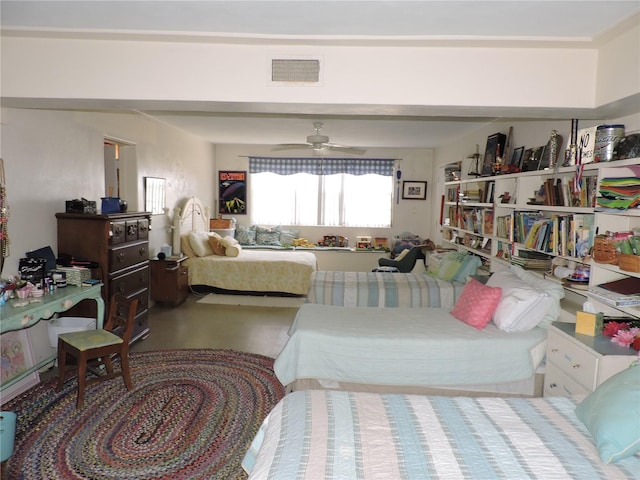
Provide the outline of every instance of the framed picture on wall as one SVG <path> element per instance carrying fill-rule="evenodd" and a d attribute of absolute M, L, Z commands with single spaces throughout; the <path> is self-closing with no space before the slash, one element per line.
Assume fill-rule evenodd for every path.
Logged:
<path fill-rule="evenodd" d="M 218 214 L 233 214 L 235 215 L 247 213 L 246 186 L 247 171 L 218 171 L 218 188 L 219 192 L 218 199 Z"/>
<path fill-rule="evenodd" d="M 403 188 L 402 199 L 407 199 L 426 200 L 427 181 L 403 181 Z"/>

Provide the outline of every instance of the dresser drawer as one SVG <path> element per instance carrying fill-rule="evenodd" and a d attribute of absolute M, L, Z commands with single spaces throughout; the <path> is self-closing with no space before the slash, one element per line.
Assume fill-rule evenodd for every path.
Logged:
<path fill-rule="evenodd" d="M 564 372 L 590 391 L 595 390 L 596 383 L 598 364 L 599 359 L 594 353 L 581 347 L 574 342 L 565 338 L 559 334 L 550 331 L 547 348 L 547 361 L 555 364 L 560 370 Z"/>
<path fill-rule="evenodd" d="M 140 219 L 136 222 L 138 222 L 138 239 L 141 240 L 147 240 L 149 237 L 150 224 L 149 219 L 145 218 L 144 219 Z"/>
<path fill-rule="evenodd" d="M 560 370 L 560 368 L 550 362 L 547 362 L 544 380 L 544 387 L 543 396 L 560 396 L 583 395 L 590 393 L 591 392 L 578 383 L 573 379 Z"/>
<path fill-rule="evenodd" d="M 133 294 L 143 291 L 148 292 L 149 282 L 149 270 L 148 263 L 141 267 L 128 270 L 111 278 L 109 282 L 109 289 L 112 294 L 119 293 L 129 297 Z M 145 309 L 147 305 L 145 302 Z"/>
<path fill-rule="evenodd" d="M 148 242 L 144 241 L 131 244 L 126 244 L 122 246 L 112 248 L 109 253 L 110 259 L 110 271 L 113 272 L 135 265 L 144 261 L 148 261 Z"/>
<path fill-rule="evenodd" d="M 110 223 L 110 229 L 111 245 L 116 245 L 124 243 L 126 241 L 125 234 L 125 221 L 114 221 Z"/>

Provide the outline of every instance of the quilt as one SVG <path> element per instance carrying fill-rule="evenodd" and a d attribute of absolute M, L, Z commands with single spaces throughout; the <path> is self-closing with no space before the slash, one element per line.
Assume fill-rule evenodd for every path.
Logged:
<path fill-rule="evenodd" d="M 559 397 L 526 399 L 449 397 L 318 391 L 300 391 L 287 395 L 266 418 L 243 460 L 243 466 L 249 474 L 249 480 L 316 479 L 356 480 L 449 479 L 561 480 L 640 479 L 640 456 L 632 456 L 616 463 L 604 464 L 599 459 L 594 440 L 574 413 L 575 399 Z"/>
<path fill-rule="evenodd" d="M 358 307 L 435 307 L 452 308 L 464 285 L 460 282 L 442 280 L 423 273 L 352 272 L 330 271 L 317 271 L 312 274 L 307 299 L 308 303 L 339 306 Z"/>

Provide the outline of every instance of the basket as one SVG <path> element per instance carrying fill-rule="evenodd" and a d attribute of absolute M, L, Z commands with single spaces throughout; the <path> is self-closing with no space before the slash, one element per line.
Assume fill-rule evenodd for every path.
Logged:
<path fill-rule="evenodd" d="M 618 264 L 620 269 L 625 271 L 636 272 L 640 272 L 640 255 L 622 254 L 618 253 Z"/>
<path fill-rule="evenodd" d="M 230 229 L 232 224 L 232 219 L 213 218 L 211 219 L 210 220 L 210 229 Z"/>
<path fill-rule="evenodd" d="M 605 236 L 595 236 L 592 256 L 595 262 L 614 265 L 618 264 L 618 256 L 614 246 L 613 239 Z"/>

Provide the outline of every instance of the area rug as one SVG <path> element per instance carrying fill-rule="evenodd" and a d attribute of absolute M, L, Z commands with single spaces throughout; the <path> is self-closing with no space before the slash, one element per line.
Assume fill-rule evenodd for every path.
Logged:
<path fill-rule="evenodd" d="M 273 359 L 264 356 L 228 350 L 200 349 L 136 353 L 130 355 L 134 390 L 128 393 L 121 378 L 93 385 L 86 390 L 83 409 L 76 410 L 76 377 L 68 379 L 61 392 L 54 392 L 55 380 L 41 384 L 2 406 L 4 410 L 15 411 L 18 416 L 14 454 L 8 459 L 6 479 L 202 479 L 246 479 L 240 463 L 262 420 L 284 394 L 284 389 L 273 374 Z"/>
<path fill-rule="evenodd" d="M 306 302 L 306 297 L 301 297 L 257 295 L 234 295 L 213 293 L 205 296 L 196 303 L 227 305 L 252 306 L 263 307 L 298 308 Z"/>

